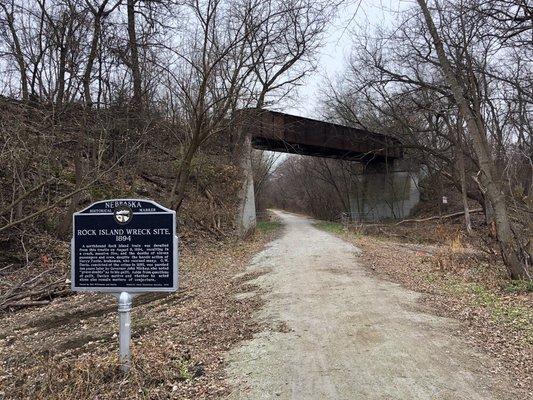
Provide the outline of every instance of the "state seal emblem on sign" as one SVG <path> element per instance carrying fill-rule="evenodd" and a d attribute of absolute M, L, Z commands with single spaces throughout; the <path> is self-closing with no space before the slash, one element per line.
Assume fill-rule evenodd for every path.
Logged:
<path fill-rule="evenodd" d="M 131 219 L 133 215 L 133 212 L 131 208 L 127 206 L 123 205 L 124 206 L 120 206 L 116 207 L 113 213 L 114 218 L 117 223 L 122 224 L 127 224 Z"/>

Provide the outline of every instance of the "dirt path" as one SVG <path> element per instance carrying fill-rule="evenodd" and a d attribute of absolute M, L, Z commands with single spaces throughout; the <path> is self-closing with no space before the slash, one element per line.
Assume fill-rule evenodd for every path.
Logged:
<path fill-rule="evenodd" d="M 231 399 L 432 399 L 466 399 L 471 400 L 516 399 L 508 378 L 490 374 L 493 361 L 471 349 L 459 338 L 457 321 L 427 314 L 419 310 L 416 301 L 419 295 L 395 284 L 376 279 L 364 271 L 356 261 L 358 249 L 338 238 L 314 228 L 309 220 L 292 214 L 277 212 L 285 225 L 284 235 L 255 257 L 247 273 L 267 272 L 251 282 L 262 289 L 266 304 L 256 317 L 267 326 L 265 330 L 230 353 L 228 371 L 235 387 Z M 254 293 L 242 293 L 243 298 Z"/>

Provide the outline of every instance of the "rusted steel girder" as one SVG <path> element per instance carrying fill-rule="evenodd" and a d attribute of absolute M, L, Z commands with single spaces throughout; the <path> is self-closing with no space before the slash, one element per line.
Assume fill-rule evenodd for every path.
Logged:
<path fill-rule="evenodd" d="M 388 136 L 364 130 L 287 114 L 283 113 L 265 110 L 248 109 L 242 111 L 245 116 L 243 125 L 252 137 L 252 146 L 257 149 L 276 151 L 288 153 L 366 162 L 382 162 L 387 159 L 397 159 L 403 157 L 403 150 L 401 144 L 398 140 Z"/>

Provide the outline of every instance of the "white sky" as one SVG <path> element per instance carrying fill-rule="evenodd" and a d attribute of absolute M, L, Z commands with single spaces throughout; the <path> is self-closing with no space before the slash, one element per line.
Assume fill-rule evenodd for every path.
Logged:
<path fill-rule="evenodd" d="M 372 31 L 374 27 L 391 25 L 401 10 L 412 6 L 413 2 L 409 0 L 348 0 L 346 4 L 340 9 L 337 18 L 328 28 L 324 36 L 324 45 L 318 57 L 317 69 L 307 77 L 303 85 L 299 88 L 298 101 L 292 103 L 284 108 L 284 112 L 301 116 L 320 119 L 319 111 L 320 105 L 320 91 L 326 79 L 334 80 L 335 76 L 342 73 L 351 49 L 351 43 L 353 35 L 361 34 L 367 30 Z"/>

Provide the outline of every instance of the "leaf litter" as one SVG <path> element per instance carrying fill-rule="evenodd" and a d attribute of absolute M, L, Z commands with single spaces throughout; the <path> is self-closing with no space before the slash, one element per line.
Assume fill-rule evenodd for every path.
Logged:
<path fill-rule="evenodd" d="M 224 353 L 237 343 L 250 338 L 260 327 L 250 316 L 261 305 L 259 296 L 238 298 L 234 295 L 241 291 L 249 278 L 231 279 L 237 274 L 243 272 L 251 256 L 260 251 L 273 234 L 258 233 L 245 242 L 208 243 L 183 249 L 180 261 L 180 291 L 170 295 L 147 294 L 135 298 L 132 313 L 132 368 L 128 376 L 119 372 L 118 355 L 118 317 L 116 299 L 108 295 L 87 293 L 56 299 L 44 307 L 24 309 L 4 314 L 0 330 L 0 398 L 13 399 L 69 399 L 73 398 L 114 399 L 121 397 L 135 399 L 205 399 L 220 398 L 229 392 L 229 383 L 225 381 Z"/>

